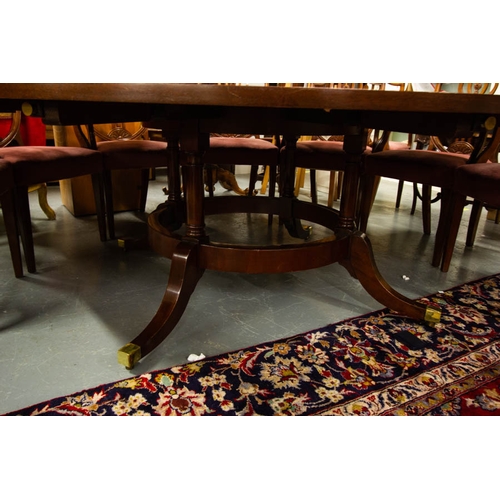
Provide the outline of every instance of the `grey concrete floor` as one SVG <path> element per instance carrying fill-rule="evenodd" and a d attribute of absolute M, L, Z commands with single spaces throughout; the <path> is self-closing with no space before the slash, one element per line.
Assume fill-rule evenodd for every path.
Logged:
<path fill-rule="evenodd" d="M 172 333 L 159 347 L 129 371 L 117 363 L 117 350 L 136 336 L 154 315 L 165 290 L 171 262 L 149 250 L 122 251 L 115 241 L 100 243 L 95 217 L 73 217 L 61 203 L 58 187 L 49 187 L 49 200 L 57 215 L 55 222 L 47 220 L 32 193 L 31 204 L 38 272 L 19 279 L 14 278 L 2 217 L 0 226 L 0 414 L 49 399 L 142 373 L 187 362 L 190 353 L 210 356 L 307 331 L 382 308 L 340 265 L 335 264 L 319 269 L 286 274 L 250 275 L 206 271 L 192 296 L 185 313 Z M 416 298 L 475 279 L 497 273 L 500 241 L 500 228 L 483 217 L 474 249 L 464 248 L 467 214 L 463 221 L 450 271 L 444 274 L 430 265 L 439 206 L 433 205 L 433 235 L 422 235 L 421 212 L 410 215 L 412 188 L 406 185 L 400 210 L 395 210 L 396 182 L 384 178 L 376 199 L 368 230 L 379 269 L 390 284 L 409 297 Z M 254 214 L 247 218 L 207 219 L 208 230 L 215 234 L 224 235 L 230 224 L 251 228 L 246 235 L 254 237 L 267 231 L 267 216 Z M 146 232 L 146 214 L 126 212 L 116 215 L 117 235 L 141 237 Z M 161 189 L 167 181 L 161 169 L 155 181 L 150 181 L 147 212 L 152 211 L 165 198 Z M 274 223 L 272 236 L 278 241 L 283 236 Z M 226 192 L 218 184 L 217 195 L 235 195 Z M 248 182 L 244 176 L 238 176 L 241 186 Z M 314 228 L 315 237 L 321 235 L 321 228 Z M 299 197 L 306 199 L 308 194 L 305 188 Z"/>

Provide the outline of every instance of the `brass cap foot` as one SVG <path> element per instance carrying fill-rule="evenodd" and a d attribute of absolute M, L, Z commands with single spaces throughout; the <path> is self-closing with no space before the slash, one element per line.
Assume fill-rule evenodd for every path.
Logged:
<path fill-rule="evenodd" d="M 135 365 L 141 358 L 141 348 L 135 344 L 129 343 L 118 350 L 118 363 L 124 365 L 128 369 L 132 369 Z"/>

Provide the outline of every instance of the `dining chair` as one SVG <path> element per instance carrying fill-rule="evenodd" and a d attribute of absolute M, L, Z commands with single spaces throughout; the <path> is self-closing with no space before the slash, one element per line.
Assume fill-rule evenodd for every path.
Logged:
<path fill-rule="evenodd" d="M 441 265 L 441 270 L 446 271 L 449 269 L 457 238 L 463 213 L 463 208 L 467 202 L 467 198 L 472 198 L 477 201 L 495 208 L 500 208 L 500 164 L 495 162 L 490 162 L 486 163 L 466 164 L 456 169 L 452 192 L 452 197 L 450 205 L 450 213 L 448 230 L 444 244 Z M 471 218 L 476 216 L 471 213 Z"/>
<path fill-rule="evenodd" d="M 0 160 L 8 164 L 12 170 L 14 181 L 13 195 L 15 202 L 15 209 L 19 233 L 21 237 L 27 269 L 31 273 L 36 273 L 36 267 L 28 191 L 31 185 L 41 183 L 56 182 L 60 180 L 88 174 L 92 176 L 95 201 L 97 208 L 97 218 L 101 242 L 106 240 L 104 201 L 102 186 L 102 174 L 103 168 L 102 157 L 100 153 L 83 148 L 75 147 L 39 146 L 15 146 L 0 149 Z"/>
<path fill-rule="evenodd" d="M 11 165 L 4 161 L 0 160 L 0 206 L 2 210 L 12 263 L 16 277 L 23 277 L 23 270 L 18 228 L 16 218 L 16 214 L 14 196 L 14 190 L 15 184 Z"/>
<path fill-rule="evenodd" d="M 106 241 L 105 211 L 102 183 L 103 162 L 101 154 L 93 151 L 78 147 L 65 148 L 61 147 L 41 145 L 12 145 L 13 140 L 18 137 L 21 120 L 21 110 L 13 111 L 9 129 L 0 143 L 0 159 L 11 171 L 14 184 L 12 188 L 5 191 L 2 196 L 7 207 L 7 214 L 15 213 L 16 226 L 17 232 L 11 229 L 15 226 L 10 225 L 10 240 L 20 236 L 27 268 L 30 273 L 36 272 L 34 245 L 30 213 L 29 194 L 35 186 L 44 186 L 48 183 L 87 174 L 92 176 L 93 193 L 97 209 L 97 217 L 100 239 Z M 16 277 L 23 276 L 22 265 L 18 265 L 17 252 L 13 257 L 13 263 Z M 14 205 L 9 202 L 12 198 Z M 49 218 L 54 220 L 55 216 Z"/>
<path fill-rule="evenodd" d="M 113 124 L 107 132 L 92 125 L 74 127 L 75 134 L 80 146 L 96 150 L 102 154 L 103 162 L 103 179 L 108 233 L 110 239 L 116 239 L 114 218 L 115 208 L 113 196 L 113 189 L 112 172 L 130 170 L 136 169 L 141 171 L 141 187 L 139 207 L 139 212 L 144 212 L 146 208 L 147 197 L 150 172 L 157 168 L 166 167 L 168 163 L 167 148 L 167 141 L 148 140 L 148 129 L 142 125 L 134 132 L 129 131 L 125 124 Z"/>

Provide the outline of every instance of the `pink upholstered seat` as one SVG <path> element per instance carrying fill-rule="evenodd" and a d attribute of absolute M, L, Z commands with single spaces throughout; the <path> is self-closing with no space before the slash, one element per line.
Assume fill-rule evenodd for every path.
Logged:
<path fill-rule="evenodd" d="M 337 141 L 309 140 L 311 141 L 298 141 L 296 146 L 295 157 L 295 162 L 298 167 L 330 171 L 343 171 L 345 166 L 345 153 L 343 150 L 343 142 Z"/>
<path fill-rule="evenodd" d="M 0 159 L 6 160 L 13 167 L 14 179 L 17 186 L 26 186 L 43 182 L 48 182 L 90 174 L 102 172 L 102 159 L 100 154 L 88 149 L 76 147 L 25 146 L 18 146 L 0 149 Z"/>
<path fill-rule="evenodd" d="M 430 184 L 439 187 L 451 188 L 453 181 L 453 169 L 458 166 L 466 163 L 468 156 L 454 153 L 443 153 L 434 151 L 412 150 L 406 149 L 404 150 L 387 150 L 371 155 L 365 159 L 365 174 L 406 180 L 410 182 L 416 182 L 424 184 Z"/>
<path fill-rule="evenodd" d="M 167 162 L 166 152 L 167 142 L 144 140 L 117 140 L 115 141 L 105 141 L 97 143 L 97 150 L 102 153 L 104 162 L 104 168 L 108 170 L 133 169 L 139 168 L 144 169 L 154 168 L 166 166 Z"/>
<path fill-rule="evenodd" d="M 255 138 L 229 137 L 221 137 L 215 136 L 210 138 L 210 146 L 204 155 L 204 162 L 208 164 L 229 164 L 252 165 L 277 165 L 279 161 L 279 151 L 277 147 L 267 140 Z"/>
<path fill-rule="evenodd" d="M 487 162 L 480 164 L 466 164 L 456 169 L 455 181 L 453 187 L 454 191 L 462 195 L 474 198 L 494 207 L 500 207 L 500 164 Z"/>

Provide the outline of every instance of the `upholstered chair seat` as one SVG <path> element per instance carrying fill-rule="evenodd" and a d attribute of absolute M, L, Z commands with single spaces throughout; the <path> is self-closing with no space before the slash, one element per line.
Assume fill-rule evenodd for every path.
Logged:
<path fill-rule="evenodd" d="M 117 140 L 115 141 L 104 141 L 97 143 L 97 150 L 103 154 L 104 166 L 107 170 L 132 169 L 140 168 L 145 169 L 166 166 L 166 153 L 167 143 L 162 141 L 140 140 Z"/>
<path fill-rule="evenodd" d="M 430 184 L 439 187 L 451 188 L 453 181 L 452 170 L 458 166 L 466 163 L 468 156 L 456 153 L 443 153 L 434 151 L 414 150 L 402 149 L 404 150 L 387 150 L 371 155 L 366 159 L 365 164 L 364 173 L 368 175 L 373 175 L 398 179 L 403 179 L 410 182 L 416 182 L 424 184 Z"/>
<path fill-rule="evenodd" d="M 500 207 L 500 164 L 488 162 L 480 164 L 466 164 L 456 169 L 454 186 L 453 187 L 457 193 L 479 200 L 493 207 Z"/>
<path fill-rule="evenodd" d="M 78 147 L 21 146 L 0 149 L 0 158 L 12 165 L 15 182 L 17 186 L 26 186 L 37 183 L 57 181 L 61 179 L 102 172 L 102 159 L 100 154 L 94 151 Z"/>
<path fill-rule="evenodd" d="M 278 147 L 266 140 L 255 138 L 231 137 L 221 137 L 215 136 L 210 138 L 210 146 L 204 155 L 204 162 L 207 164 L 229 164 L 252 165 L 277 165 L 279 161 L 279 152 Z"/>
<path fill-rule="evenodd" d="M 295 157 L 295 161 L 296 165 L 302 168 L 324 170 L 328 171 L 335 170 L 335 171 L 344 170 L 345 166 L 345 153 L 343 150 L 343 143 L 340 141 L 309 140 L 311 141 L 298 141 L 296 146 Z"/>

